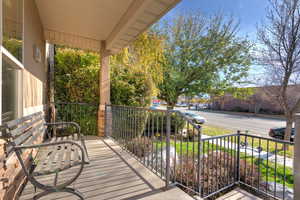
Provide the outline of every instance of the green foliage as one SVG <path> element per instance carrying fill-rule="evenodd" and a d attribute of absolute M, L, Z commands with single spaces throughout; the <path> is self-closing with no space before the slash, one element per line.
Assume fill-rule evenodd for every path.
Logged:
<path fill-rule="evenodd" d="M 15 39 L 13 38 L 9 38 L 4 36 L 3 39 L 3 46 L 13 55 L 20 60 L 22 60 L 22 50 L 23 44 L 22 40 Z"/>
<path fill-rule="evenodd" d="M 250 97 L 254 94 L 255 90 L 255 88 L 249 87 L 241 88 L 233 87 L 235 88 L 231 88 L 227 91 L 232 94 L 234 98 L 240 99 L 243 100 L 249 100 Z"/>
<path fill-rule="evenodd" d="M 55 100 L 58 102 L 84 102 L 89 103 L 94 102 L 98 102 L 99 94 L 98 85 L 99 59 L 99 55 L 95 53 L 87 52 L 80 50 L 73 49 L 67 48 L 57 48 L 55 58 Z"/>
<path fill-rule="evenodd" d="M 150 116 L 149 114 L 149 119 L 151 119 L 147 122 L 150 123 L 146 125 L 145 134 L 150 133 L 152 134 L 154 132 L 156 136 L 159 134 L 159 136 L 165 136 L 166 134 L 167 121 L 166 114 L 164 113 L 156 112 L 152 112 Z M 180 116 L 176 113 L 172 113 L 170 116 L 171 120 L 171 125 L 170 130 L 172 135 L 176 134 L 176 132 L 179 132 L 183 130 L 184 126 L 186 121 Z"/>
<path fill-rule="evenodd" d="M 161 38 L 153 32 L 146 32 L 140 36 L 133 44 L 123 50 L 119 53 L 111 57 L 110 61 L 111 71 L 111 104 L 138 106 L 148 106 L 151 101 L 151 97 L 157 93 L 156 84 L 162 80 L 162 71 L 159 63 L 162 58 L 163 44 Z M 74 49 L 60 47 L 56 49 L 55 63 L 55 99 L 59 102 L 84 102 L 88 103 L 99 102 L 99 91 L 98 87 L 99 79 L 99 55 L 95 53 Z"/>
<path fill-rule="evenodd" d="M 59 121 L 73 121 L 79 124 L 81 128 L 81 132 L 86 135 L 97 135 L 97 119 L 98 105 L 96 104 L 87 104 L 81 103 L 83 104 L 56 104 L 56 120 Z M 65 130 L 62 131 L 65 132 Z M 68 132 L 71 133 L 73 132 Z"/>
<path fill-rule="evenodd" d="M 236 83 L 242 82 L 243 78 L 247 76 L 251 59 L 249 51 L 250 45 L 248 41 L 236 37 L 237 26 L 232 19 L 224 20 L 224 16 L 220 15 L 208 19 L 197 13 L 192 13 L 188 15 L 181 15 L 175 18 L 173 23 L 165 23 L 162 28 L 162 31 L 165 36 L 166 42 L 166 50 L 164 51 L 165 59 L 163 60 L 164 74 L 163 82 L 159 84 L 160 92 L 159 97 L 167 102 L 169 105 L 174 106 L 177 101 L 178 96 L 183 95 L 192 96 L 192 95 L 222 91 Z"/>
<path fill-rule="evenodd" d="M 152 84 L 147 75 L 142 71 L 134 70 L 130 70 L 122 65 L 118 66 L 113 66 L 111 73 L 111 100 L 112 104 L 117 105 L 143 106 L 149 105 L 151 101 L 152 88 Z"/>
<path fill-rule="evenodd" d="M 151 97 L 157 94 L 156 84 L 162 81 L 162 68 L 160 63 L 163 58 L 163 43 L 160 36 L 152 31 L 148 31 L 139 36 L 135 42 L 127 48 L 123 49 L 120 53 L 111 57 L 111 100 L 112 104 L 119 105 L 144 106 L 149 106 L 151 101 Z"/>

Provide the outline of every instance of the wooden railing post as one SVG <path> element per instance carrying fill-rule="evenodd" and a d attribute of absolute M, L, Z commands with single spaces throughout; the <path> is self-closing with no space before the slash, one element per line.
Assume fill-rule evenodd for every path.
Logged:
<path fill-rule="evenodd" d="M 110 53 L 106 48 L 106 43 L 107 42 L 103 41 L 101 42 L 100 59 L 99 80 L 99 92 L 100 98 L 99 98 L 98 119 L 98 136 L 105 136 L 105 106 L 106 104 L 110 104 L 110 72 L 109 59 Z"/>

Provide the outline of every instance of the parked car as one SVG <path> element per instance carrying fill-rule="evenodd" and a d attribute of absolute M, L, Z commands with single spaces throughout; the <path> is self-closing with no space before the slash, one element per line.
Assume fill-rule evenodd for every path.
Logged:
<path fill-rule="evenodd" d="M 185 112 L 184 115 L 186 116 L 194 122 L 198 124 L 204 124 L 206 121 L 207 120 L 203 117 L 197 114 L 188 112 Z"/>
<path fill-rule="evenodd" d="M 282 128 L 271 128 L 269 131 L 269 136 L 274 138 L 283 140 L 284 138 L 285 130 L 286 128 L 284 127 L 280 127 Z M 294 140 L 295 132 L 295 128 L 292 128 L 291 139 L 290 139 L 292 143 Z"/>
<path fill-rule="evenodd" d="M 157 110 L 158 109 L 158 105 L 153 105 L 148 108 L 152 110 Z"/>

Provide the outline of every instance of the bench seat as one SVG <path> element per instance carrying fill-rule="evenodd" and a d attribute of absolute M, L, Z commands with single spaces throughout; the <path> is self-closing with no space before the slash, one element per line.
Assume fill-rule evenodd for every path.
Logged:
<path fill-rule="evenodd" d="M 82 160 L 80 153 L 80 149 L 73 144 L 65 143 L 60 145 L 50 146 L 39 150 L 34 162 L 35 167 L 33 173 L 34 176 L 46 175 L 62 171 L 81 164 Z M 79 137 L 78 134 L 73 134 L 75 135 L 60 137 L 53 137 L 50 141 L 49 139 L 49 144 L 54 143 L 66 141 L 71 141 L 76 143 L 80 145 L 81 141 L 78 140 Z M 89 164 L 89 160 L 87 152 L 85 148 L 83 148 L 84 152 L 84 160 L 85 164 Z"/>
<path fill-rule="evenodd" d="M 80 126 L 74 122 L 65 122 L 45 123 L 43 112 L 39 112 L 21 118 L 4 123 L 1 127 L 0 138 L 6 140 L 6 150 L 5 155 L 8 159 L 14 152 L 27 178 L 35 187 L 37 187 L 45 191 L 34 196 L 34 200 L 54 192 L 69 192 L 75 195 L 81 199 L 83 199 L 82 195 L 79 192 L 72 188 L 68 188 L 79 176 L 83 169 L 84 165 L 89 163 L 88 155 L 83 136 L 80 131 Z M 58 184 L 58 174 L 63 171 L 77 166 L 79 167 L 76 174 L 63 182 Z M 38 181 L 37 176 L 48 175 L 50 174 L 55 174 L 55 179 L 53 185 L 46 185 Z M 26 150 L 30 150 L 29 158 L 31 166 L 27 167 L 26 158 L 24 161 L 24 152 L 29 152 Z"/>

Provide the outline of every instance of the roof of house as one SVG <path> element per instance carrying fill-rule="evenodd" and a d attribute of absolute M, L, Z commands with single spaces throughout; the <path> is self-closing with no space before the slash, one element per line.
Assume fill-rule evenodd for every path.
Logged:
<path fill-rule="evenodd" d="M 51 43 L 66 45 L 73 47 L 98 51 L 100 50 L 102 41 L 105 41 L 107 50 L 114 52 L 116 52 L 127 45 L 159 19 L 179 2 L 181 0 L 94 0 L 53 0 L 49 1 L 41 0 L 36 0 L 36 2 L 44 29 L 45 39 Z"/>

